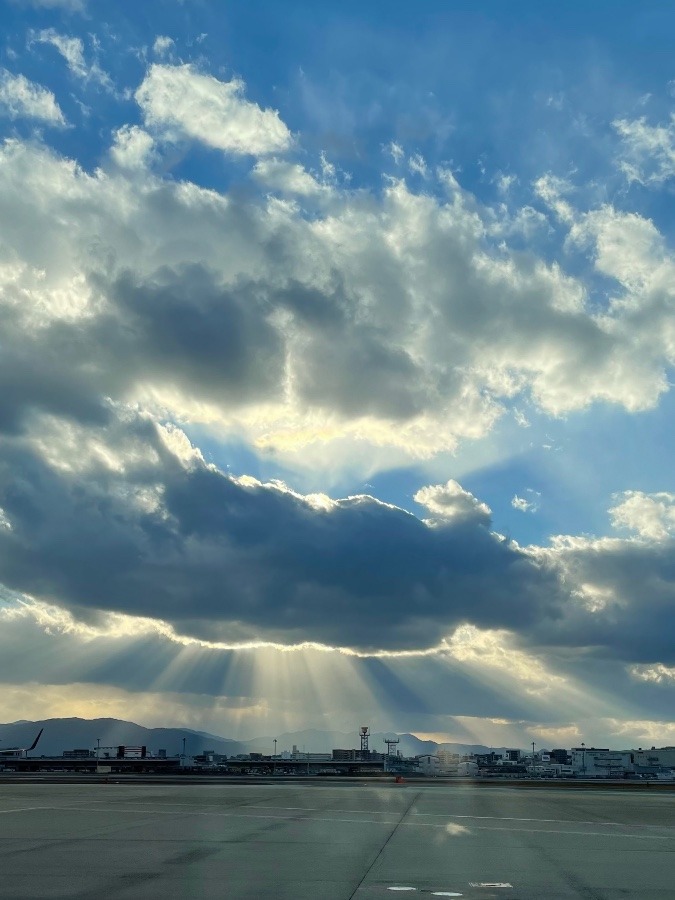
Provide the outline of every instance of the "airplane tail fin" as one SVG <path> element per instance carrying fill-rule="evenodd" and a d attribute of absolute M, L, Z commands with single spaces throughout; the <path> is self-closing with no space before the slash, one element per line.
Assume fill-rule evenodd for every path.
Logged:
<path fill-rule="evenodd" d="M 37 745 L 39 741 L 44 729 L 41 729 L 39 733 L 35 739 L 32 745 L 28 748 L 27 747 L 27 752 L 29 752 L 33 750 Z"/>

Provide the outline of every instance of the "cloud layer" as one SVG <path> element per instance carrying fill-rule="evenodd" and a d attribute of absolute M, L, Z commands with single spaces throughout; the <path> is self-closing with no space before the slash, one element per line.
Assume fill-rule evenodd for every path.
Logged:
<path fill-rule="evenodd" d="M 403 511 L 366 496 L 333 501 L 321 495 L 303 497 L 278 484 L 263 485 L 252 479 L 235 480 L 204 464 L 179 432 L 157 432 L 149 422 L 121 422 L 115 420 L 94 432 L 55 429 L 46 440 L 57 458 L 67 459 L 67 441 L 79 446 L 78 469 L 50 466 L 21 440 L 4 443 L 0 493 L 5 525 L 0 531 L 0 563 L 6 584 L 13 589 L 45 598 L 85 615 L 87 609 L 117 611 L 151 617 L 171 623 L 179 633 L 232 642 L 264 640 L 282 643 L 309 641 L 364 650 L 425 648 L 436 644 L 457 625 L 469 619 L 479 625 L 521 628 L 536 618 L 556 615 L 564 596 L 555 575 L 485 528 L 485 513 L 444 517 L 429 525 Z M 17 483 L 14 473 L 20 463 L 23 477 Z"/>
<path fill-rule="evenodd" d="M 0 106 L 10 129 L 0 151 L 0 581 L 12 592 L 5 623 L 37 648 L 49 629 L 81 652 L 82 681 L 131 687 L 91 665 L 86 646 L 121 644 L 129 658 L 153 648 L 144 681 L 147 691 L 177 689 L 176 668 L 194 695 L 216 696 L 242 645 L 302 646 L 306 653 L 353 660 L 374 684 L 418 710 L 442 666 L 453 671 L 448 684 L 485 680 L 491 690 L 470 695 L 485 717 L 495 713 L 494 695 L 512 682 L 538 712 L 539 735 L 575 734 L 583 706 L 573 671 L 580 660 L 605 660 L 612 677 L 640 698 L 666 690 L 673 680 L 673 492 L 625 485 L 608 505 L 613 536 L 563 535 L 524 547 L 497 532 L 489 504 L 449 475 L 418 482 L 407 498 L 417 515 L 363 492 L 341 497 L 298 492 L 282 482 L 228 475 L 185 435 L 199 428 L 209 442 L 238 440 L 248 451 L 305 464 L 310 450 L 338 469 L 390 448 L 398 460 L 426 459 L 488 436 L 509 410 L 522 427 L 529 416 L 562 417 L 608 406 L 632 415 L 656 407 L 670 389 L 670 369 L 675 362 L 674 263 L 668 235 L 656 220 L 607 199 L 586 203 L 568 179 L 547 171 L 521 190 L 516 176 L 495 175 L 497 200 L 463 182 L 462 175 L 389 138 L 387 167 L 370 186 L 355 181 L 288 126 L 280 112 L 259 103 L 240 78 L 211 75 L 205 63 L 182 62 L 173 38 L 148 43 L 164 61 L 148 65 L 146 50 L 135 54 L 143 70 L 132 87 L 115 86 L 99 65 L 98 43 L 48 27 L 32 32 L 28 47 L 45 43 L 63 56 L 70 85 L 97 85 L 117 113 L 102 129 L 108 144 L 87 165 L 29 131 L 37 124 L 69 128 L 52 89 L 5 70 L 0 75 Z M 625 116 L 614 121 L 617 173 L 652 190 L 672 177 L 672 128 Z M 232 687 L 233 702 L 260 711 L 261 693 L 250 683 Z M 538 703 L 553 686 L 567 702 L 565 722 Z M 523 512 L 539 510 L 539 492 L 512 495 L 511 506 Z M 501 699 L 509 723 L 524 715 L 516 700 Z M 644 734 L 652 727 L 635 703 L 631 721 Z M 610 720 L 616 711 L 597 698 L 597 714 Z M 450 714 L 439 700 L 428 716 Z M 58 686 L 59 673 L 50 669 L 44 680 Z M 82 4 L 42 2 L 72 10 Z"/>
<path fill-rule="evenodd" d="M 453 480 L 421 488 L 414 496 L 431 517 L 424 521 L 367 496 L 317 502 L 276 484 L 237 481 L 208 466 L 178 433 L 152 423 L 173 418 L 242 430 L 260 445 L 290 447 L 345 434 L 426 454 L 486 433 L 511 399 L 525 395 L 547 412 L 562 413 L 604 398 L 634 410 L 652 404 L 664 389 L 664 370 L 675 345 L 664 317 L 672 262 L 651 222 L 607 208 L 575 213 L 555 179 L 539 182 L 537 191 L 567 224 L 570 244 L 593 247 L 596 267 L 619 284 L 625 295 L 600 312 L 590 308 L 583 283 L 551 264 L 493 241 L 502 226 L 443 169 L 436 174 L 441 194 L 414 193 L 402 180 L 392 180 L 379 195 L 340 188 L 324 160 L 321 176 L 278 160 L 256 163 L 252 176 L 316 206 L 255 194 L 246 201 L 187 182 L 173 182 L 150 169 L 157 151 L 149 134 L 132 125 L 117 131 L 109 166 L 90 174 L 46 148 L 11 140 L 3 146 L 0 188 L 5 204 L 2 322 L 8 346 L 0 369 L 3 491 L 2 568 L 8 586 L 80 610 L 120 611 L 159 618 L 187 634 L 237 641 L 317 642 L 362 650 L 431 648 L 463 622 L 519 630 L 530 642 L 612 644 L 628 656 L 627 636 L 636 618 L 633 582 L 665 551 L 627 541 L 560 540 L 552 547 L 523 549 L 490 532 L 490 509 Z M 191 66 L 153 65 L 135 94 L 147 123 L 161 139 L 186 135 L 231 153 L 264 154 L 290 146 L 290 134 L 278 116 L 243 99 L 243 85 L 203 75 Z M 642 537 L 666 537 L 652 499 L 633 495 L 611 511 L 618 525 L 638 523 Z M 668 581 L 649 600 L 666 614 L 673 594 Z M 635 658 L 649 657 L 650 628 Z"/>

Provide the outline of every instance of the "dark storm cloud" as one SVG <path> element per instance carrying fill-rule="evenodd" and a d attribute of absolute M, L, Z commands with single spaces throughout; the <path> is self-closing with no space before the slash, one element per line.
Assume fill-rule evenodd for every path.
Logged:
<path fill-rule="evenodd" d="M 0 503 L 12 529 L 0 529 L 0 569 L 8 586 L 73 608 L 115 610 L 171 621 L 180 632 L 218 640 L 256 638 L 287 642 L 310 640 L 359 648 L 407 648 L 433 645 L 455 625 L 468 619 L 481 626 L 523 627 L 532 619 L 556 614 L 562 599 L 557 577 L 481 525 L 468 523 L 430 527 L 411 515 L 367 497 L 346 498 L 326 511 L 281 488 L 240 483 L 199 462 L 185 469 L 164 447 L 150 425 L 138 424 L 135 431 L 152 449 L 159 463 L 140 465 L 122 475 L 100 470 L 85 476 L 56 471 L 22 445 L 5 445 L 2 457 Z M 161 502 L 151 510 L 138 501 L 143 491 L 153 490 Z"/>
<path fill-rule="evenodd" d="M 564 617 L 551 628 L 549 623 L 542 622 L 533 630 L 537 638 L 542 638 L 551 645 L 592 647 L 602 654 L 636 662 L 659 661 L 672 664 L 675 660 L 675 540 L 671 539 L 651 543 L 646 541 L 609 539 L 596 541 L 578 539 L 560 549 L 551 557 L 551 562 L 560 568 L 571 587 L 584 586 L 580 599 L 567 605 Z"/>

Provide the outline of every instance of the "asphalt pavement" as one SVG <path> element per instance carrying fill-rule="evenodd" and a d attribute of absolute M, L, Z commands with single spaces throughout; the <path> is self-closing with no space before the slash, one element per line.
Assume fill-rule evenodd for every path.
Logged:
<path fill-rule="evenodd" d="M 675 794 L 638 794 L 619 790 L 549 789 L 526 791 L 504 786 L 482 787 L 406 783 L 308 784 L 290 782 L 251 784 L 0 784 L 0 898 L 49 898 L 255 898 L 331 900 L 436 896 L 510 900 L 635 898 L 675 900 Z"/>

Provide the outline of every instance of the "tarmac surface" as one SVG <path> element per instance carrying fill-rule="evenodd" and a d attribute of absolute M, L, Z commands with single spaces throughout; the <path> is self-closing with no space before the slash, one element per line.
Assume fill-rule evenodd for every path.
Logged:
<path fill-rule="evenodd" d="M 518 790 L 511 787 L 431 784 L 262 782 L 258 784 L 94 784 L 0 783 L 0 897 L 5 898 L 255 898 L 331 900 L 383 900 L 397 896 L 516 900 L 639 898 L 647 900 L 675 899 L 675 794 L 625 792 L 617 789 Z"/>

